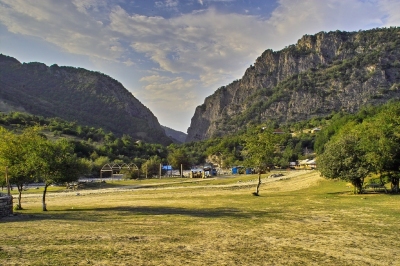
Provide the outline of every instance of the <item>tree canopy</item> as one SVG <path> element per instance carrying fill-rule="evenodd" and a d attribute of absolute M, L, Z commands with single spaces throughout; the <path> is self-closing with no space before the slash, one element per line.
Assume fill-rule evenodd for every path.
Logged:
<path fill-rule="evenodd" d="M 253 195 L 259 195 L 259 188 L 261 184 L 261 175 L 262 171 L 268 170 L 273 167 L 273 162 L 277 152 L 278 154 L 281 140 L 282 142 L 282 137 L 277 134 L 274 134 L 272 130 L 261 127 L 257 127 L 255 128 L 251 128 L 244 138 L 244 151 L 243 149 L 244 164 L 249 167 L 252 167 L 256 169 L 258 173 L 258 182 L 257 186 L 256 191 Z"/>
<path fill-rule="evenodd" d="M 43 142 L 44 138 L 38 132 L 38 128 L 34 127 L 25 129 L 19 134 L 15 134 L 0 127 L 0 166 L 3 172 L 7 169 L 10 183 L 18 185 L 17 186 L 19 193 L 17 208 L 21 210 L 21 194 L 23 190 L 23 186 L 27 183 L 32 182 L 39 176 L 39 169 L 40 163 L 36 155 L 38 151 L 37 143 Z"/>

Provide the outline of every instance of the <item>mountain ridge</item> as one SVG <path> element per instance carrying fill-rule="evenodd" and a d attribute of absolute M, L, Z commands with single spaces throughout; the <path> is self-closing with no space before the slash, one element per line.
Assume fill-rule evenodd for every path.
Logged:
<path fill-rule="evenodd" d="M 218 89 L 211 95 L 206 98 L 203 104 L 197 107 L 191 121 L 186 142 L 195 141 L 236 132 L 250 124 L 257 124 L 273 121 L 283 123 L 303 120 L 327 115 L 337 111 L 355 112 L 365 105 L 370 104 L 375 105 L 384 103 L 392 99 L 400 99 L 400 28 L 396 27 L 380 29 L 374 29 L 366 31 L 352 32 L 335 31 L 331 32 L 321 32 L 314 35 L 304 35 L 298 42 L 279 51 L 265 50 L 245 72 L 242 78 Z"/>
<path fill-rule="evenodd" d="M 39 62 L 23 63 L 12 57 L 0 54 L 0 95 L 1 105 L 5 110 L 14 108 L 18 110 L 46 117 L 58 117 L 70 121 L 75 121 L 83 125 L 98 127 L 108 130 L 118 135 L 126 134 L 138 139 L 167 145 L 172 142 L 166 135 L 154 114 L 116 80 L 102 73 L 74 67 L 53 65 L 49 66 Z"/>

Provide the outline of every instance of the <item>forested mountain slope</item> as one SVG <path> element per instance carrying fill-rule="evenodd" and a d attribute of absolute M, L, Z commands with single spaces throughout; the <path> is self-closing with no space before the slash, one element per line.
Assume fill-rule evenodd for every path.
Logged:
<path fill-rule="evenodd" d="M 172 142 L 166 135 L 153 113 L 138 100 L 117 81 L 108 76 L 98 72 L 89 71 L 81 68 L 52 66 L 49 67 L 42 63 L 20 63 L 17 59 L 0 54 L 0 111 L 18 110 L 46 117 L 58 117 L 70 121 L 75 121 L 79 124 L 98 127 L 111 131 L 117 135 L 127 134 L 134 138 L 156 143 L 168 144 Z"/>
<path fill-rule="evenodd" d="M 169 138 L 170 138 L 176 143 L 181 144 L 179 143 L 184 143 L 186 139 L 187 135 L 187 134 L 170 128 L 165 126 L 162 126 L 162 127 Z"/>
<path fill-rule="evenodd" d="M 249 67 L 242 78 L 220 88 L 212 95 L 206 98 L 203 105 L 197 107 L 189 128 L 186 141 L 196 141 L 235 132 L 251 124 L 257 124 L 269 121 L 275 121 L 282 123 L 305 120 L 314 117 L 324 116 L 337 111 L 355 112 L 365 105 L 378 105 L 386 102 L 391 99 L 400 99 L 400 27 L 386 28 L 355 32 L 321 32 L 314 35 L 305 35 L 295 45 L 291 45 L 280 51 L 267 50 L 256 60 L 255 64 Z"/>

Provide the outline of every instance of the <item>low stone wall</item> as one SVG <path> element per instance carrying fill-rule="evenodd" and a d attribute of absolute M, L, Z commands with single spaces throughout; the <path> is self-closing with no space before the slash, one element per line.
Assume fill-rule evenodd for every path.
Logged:
<path fill-rule="evenodd" d="M 11 196 L 0 194 L 0 218 L 9 216 L 13 214 L 13 197 Z"/>

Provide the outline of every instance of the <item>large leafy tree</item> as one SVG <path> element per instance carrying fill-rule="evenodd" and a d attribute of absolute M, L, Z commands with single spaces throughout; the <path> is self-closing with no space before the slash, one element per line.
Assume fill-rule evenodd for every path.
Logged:
<path fill-rule="evenodd" d="M 157 176 L 159 173 L 160 169 L 161 159 L 157 156 L 152 156 L 152 157 L 147 160 L 147 161 L 143 163 L 141 167 L 141 171 L 146 174 L 146 178 L 148 176 Z"/>
<path fill-rule="evenodd" d="M 272 132 L 272 130 L 258 127 L 250 129 L 244 137 L 244 148 L 242 152 L 244 159 L 244 164 L 249 167 L 253 167 L 257 170 L 258 176 L 258 181 L 257 185 L 256 190 L 253 194 L 257 196 L 259 195 L 259 190 L 261 183 L 261 172 L 268 170 L 273 166 L 273 161 L 277 154 L 279 149 L 279 145 L 282 140 L 281 136 Z"/>
<path fill-rule="evenodd" d="M 318 168 L 324 177 L 332 179 L 339 179 L 351 182 L 354 187 L 354 193 L 362 193 L 362 191 L 364 180 L 373 169 L 370 163 L 366 159 L 366 152 L 360 143 L 360 138 L 356 133 L 346 132 L 326 144 L 324 153 L 318 157 Z"/>
<path fill-rule="evenodd" d="M 366 152 L 366 159 L 371 165 L 376 173 L 380 175 L 382 185 L 388 180 L 391 184 L 392 192 L 399 193 L 400 163 L 400 105 L 390 105 L 377 115 L 366 120 L 363 124 L 359 126 L 359 131 L 363 132 L 361 142 Z"/>
<path fill-rule="evenodd" d="M 77 181 L 81 175 L 89 172 L 90 170 L 88 166 L 82 161 L 84 160 L 78 158 L 74 152 L 74 146 L 65 139 L 61 139 L 55 142 L 46 141 L 37 146 L 38 152 L 36 153 L 39 157 L 37 160 L 40 165 L 39 171 L 45 185 L 43 193 L 42 202 L 43 211 L 47 211 L 46 202 L 46 196 L 48 185 L 60 183 L 69 183 Z"/>
<path fill-rule="evenodd" d="M 181 172 L 181 164 L 183 169 L 190 169 L 191 164 L 189 156 L 183 148 L 178 148 L 172 145 L 170 145 L 170 150 L 167 159 L 169 164 L 175 169 L 179 169 L 180 174 Z"/>
<path fill-rule="evenodd" d="M 10 183 L 17 185 L 19 194 L 18 199 L 17 209 L 22 209 L 21 200 L 23 188 L 25 184 L 34 181 L 38 176 L 38 168 L 40 164 L 36 155 L 38 151 L 37 147 L 37 143 L 44 141 L 43 136 L 39 134 L 39 129 L 36 127 L 26 128 L 20 134 L 15 134 L 1 127 L 0 128 L 0 161 L 1 169 L 4 171 L 7 166 Z"/>

